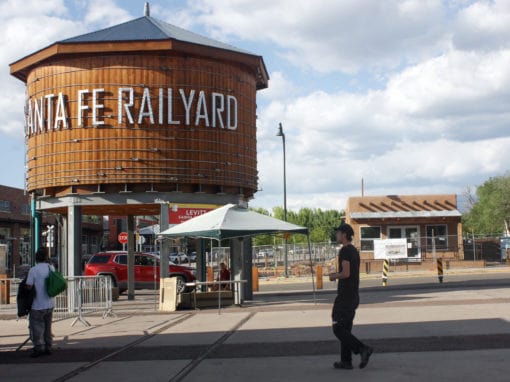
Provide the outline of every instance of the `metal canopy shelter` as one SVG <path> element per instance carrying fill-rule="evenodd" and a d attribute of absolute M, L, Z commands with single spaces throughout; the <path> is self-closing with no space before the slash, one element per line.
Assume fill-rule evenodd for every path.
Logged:
<path fill-rule="evenodd" d="M 264 234 L 291 233 L 298 233 L 307 235 L 310 258 L 310 263 L 312 278 L 312 287 L 315 301 L 315 285 L 313 275 L 313 268 L 311 256 L 311 249 L 308 228 L 296 225 L 273 218 L 247 209 L 233 204 L 228 204 L 163 231 L 160 234 L 167 237 L 184 237 L 221 240 L 228 239 L 249 237 Z"/>

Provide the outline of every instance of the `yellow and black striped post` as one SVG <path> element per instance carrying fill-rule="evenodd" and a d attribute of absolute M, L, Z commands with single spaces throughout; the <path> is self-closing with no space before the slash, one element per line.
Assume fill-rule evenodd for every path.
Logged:
<path fill-rule="evenodd" d="M 437 258 L 437 270 L 439 283 L 443 283 L 443 263 L 442 258 Z"/>
<path fill-rule="evenodd" d="M 383 266 L 382 281 L 384 287 L 385 285 L 386 287 L 387 283 L 389 268 L 389 259 L 385 259 L 384 262 Z"/>

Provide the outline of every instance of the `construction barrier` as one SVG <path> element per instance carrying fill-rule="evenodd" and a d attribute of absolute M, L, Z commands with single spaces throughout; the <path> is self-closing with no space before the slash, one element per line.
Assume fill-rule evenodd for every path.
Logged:
<path fill-rule="evenodd" d="M 206 281 L 209 282 L 213 282 L 214 280 L 214 267 L 210 266 L 207 266 L 206 269 Z M 210 287 L 209 287 L 206 285 L 202 285 L 201 288 L 202 288 L 202 292 L 204 292 L 208 291 Z"/>
<path fill-rule="evenodd" d="M 387 284 L 388 275 L 389 271 L 389 259 L 385 259 L 384 262 L 383 266 L 382 279 L 383 286 L 386 286 Z"/>
<path fill-rule="evenodd" d="M 316 289 L 323 289 L 323 270 L 321 265 L 317 265 L 316 268 Z"/>
<path fill-rule="evenodd" d="M 258 268 L 257 266 L 253 266 L 252 269 L 252 291 L 259 291 L 259 283 Z"/>
<path fill-rule="evenodd" d="M 439 283 L 443 283 L 443 263 L 442 258 L 438 258 L 437 261 L 437 270 Z"/>
<path fill-rule="evenodd" d="M 214 268 L 210 266 L 208 266 L 206 270 L 206 277 L 207 281 L 211 282 L 214 281 Z"/>

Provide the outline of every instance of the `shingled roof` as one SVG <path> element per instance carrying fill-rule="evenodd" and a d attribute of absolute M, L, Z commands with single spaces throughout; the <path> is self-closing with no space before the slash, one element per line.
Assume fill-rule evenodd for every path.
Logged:
<path fill-rule="evenodd" d="M 211 47 L 233 51 L 245 54 L 252 54 L 250 52 L 236 48 L 230 45 L 203 36 L 178 27 L 149 16 L 142 16 L 142 17 L 120 24 L 107 28 L 59 41 L 61 44 L 74 43 L 109 42 L 132 41 L 150 41 L 174 39 L 181 41 Z"/>
<path fill-rule="evenodd" d="M 147 51 L 178 51 L 185 54 L 200 55 L 239 62 L 253 69 L 257 78 L 257 89 L 262 89 L 268 86 L 269 76 L 262 57 L 249 52 L 186 30 L 154 18 L 148 12 L 142 17 L 107 28 L 55 42 L 49 46 L 27 56 L 10 64 L 10 70 L 12 75 L 25 82 L 31 69 L 43 61 L 63 55 L 69 55 L 103 53 L 119 53 Z"/>

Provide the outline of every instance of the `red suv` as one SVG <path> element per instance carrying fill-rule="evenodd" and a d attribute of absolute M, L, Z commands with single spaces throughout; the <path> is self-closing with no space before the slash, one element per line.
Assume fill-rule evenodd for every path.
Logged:
<path fill-rule="evenodd" d="M 113 286 L 118 286 L 120 294 L 127 289 L 128 276 L 127 255 L 127 251 L 110 251 L 94 254 L 86 264 L 84 274 L 87 276 L 106 275 L 111 277 Z M 159 264 L 159 258 L 155 255 L 143 253 L 135 253 L 135 264 L 134 268 L 135 280 L 135 289 L 152 289 L 159 288 L 159 278 L 160 273 Z M 185 284 L 196 280 L 194 268 L 170 264 L 169 267 L 169 277 L 177 277 L 177 289 L 178 293 L 189 291 L 194 288 L 187 287 Z"/>

